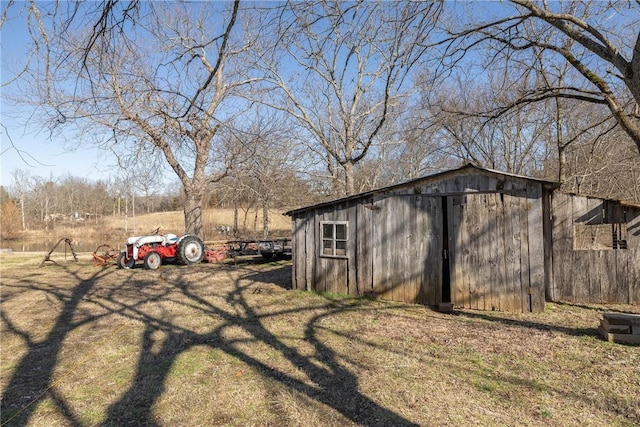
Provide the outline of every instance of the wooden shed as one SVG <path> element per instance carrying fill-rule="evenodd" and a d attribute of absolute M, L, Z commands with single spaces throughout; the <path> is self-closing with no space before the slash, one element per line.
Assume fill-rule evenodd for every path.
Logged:
<path fill-rule="evenodd" d="M 552 196 L 551 206 L 552 216 L 552 256 L 548 260 L 547 268 L 549 272 L 547 299 L 551 301 L 563 301 L 579 303 L 607 303 L 640 304 L 640 205 L 628 202 L 561 193 L 556 191 Z"/>
<path fill-rule="evenodd" d="M 542 311 L 544 307 L 546 283 L 553 278 L 545 271 L 545 253 L 551 250 L 549 218 L 550 194 L 558 186 L 553 182 L 499 172 L 470 165 L 460 168 L 380 189 L 286 212 L 292 217 L 293 287 L 297 289 L 375 296 L 392 300 L 436 306 L 441 303 L 452 302 L 456 307 L 508 311 Z"/>

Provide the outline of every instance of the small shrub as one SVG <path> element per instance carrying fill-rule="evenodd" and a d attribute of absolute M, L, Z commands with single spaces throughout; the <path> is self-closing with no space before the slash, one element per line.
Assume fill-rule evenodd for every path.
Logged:
<path fill-rule="evenodd" d="M 21 231 L 21 220 L 20 211 L 13 200 L 6 200 L 0 207 L 0 238 L 8 240 L 18 238 Z"/>

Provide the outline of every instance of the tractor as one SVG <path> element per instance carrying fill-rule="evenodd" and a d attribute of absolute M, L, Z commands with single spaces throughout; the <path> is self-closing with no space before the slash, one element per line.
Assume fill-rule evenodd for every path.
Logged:
<path fill-rule="evenodd" d="M 186 234 L 179 236 L 172 234 L 167 234 L 161 235 L 157 234 L 160 229 L 156 229 L 151 235 L 130 237 L 128 238 L 124 247 L 117 258 L 117 267 L 127 269 L 134 267 L 138 261 L 142 261 L 145 269 L 156 269 L 164 262 L 178 262 L 185 265 L 200 263 L 205 255 L 205 247 L 202 241 L 198 236 L 191 234 Z"/>

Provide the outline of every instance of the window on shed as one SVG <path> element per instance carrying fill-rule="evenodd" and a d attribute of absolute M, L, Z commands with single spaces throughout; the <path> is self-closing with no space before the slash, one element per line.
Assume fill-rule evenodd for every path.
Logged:
<path fill-rule="evenodd" d="M 347 229 L 348 223 L 345 221 L 328 221 L 326 222 L 321 222 L 321 226 L 322 248 L 321 255 L 325 257 L 347 257 L 347 235 L 348 237 Z"/>
<path fill-rule="evenodd" d="M 574 225 L 574 250 L 602 250 L 627 249 L 627 231 L 626 224 L 622 223 L 614 223 L 612 224 L 578 224 Z"/>

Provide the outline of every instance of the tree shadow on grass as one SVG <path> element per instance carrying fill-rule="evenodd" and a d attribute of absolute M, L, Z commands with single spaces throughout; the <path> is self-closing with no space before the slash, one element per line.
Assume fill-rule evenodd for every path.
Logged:
<path fill-rule="evenodd" d="M 73 402 L 55 387 L 54 375 L 65 338 L 79 327 L 97 322 L 101 318 L 140 326 L 140 338 L 134 374 L 122 394 L 112 401 L 100 425 L 161 425 L 153 409 L 167 392 L 166 384 L 180 355 L 197 346 L 215 350 L 241 362 L 262 378 L 322 406 L 330 408 L 352 423 L 367 426 L 411 426 L 415 423 L 362 393 L 358 375 L 349 365 L 348 354 L 338 351 L 326 337 L 328 319 L 352 311 L 381 309 L 349 300 L 331 299 L 320 302 L 316 299 L 304 306 L 286 303 L 287 295 L 273 278 L 284 279 L 290 272 L 288 264 L 263 271 L 230 271 L 223 266 L 169 269 L 152 272 L 122 272 L 112 278 L 110 270 L 100 270 L 86 279 L 70 271 L 78 284 L 73 287 L 36 283 L 37 277 L 32 277 L 13 287 L 43 292 L 59 301 L 61 308 L 48 334 L 37 341 L 32 333 L 21 329 L 3 309 L 1 315 L 7 331 L 20 338 L 27 347 L 27 352 L 18 362 L 3 396 L 2 409 L 2 425 L 26 425 L 39 416 L 35 409 L 40 398 L 48 398 L 67 425 L 78 426 L 86 424 L 74 410 Z M 559 326 L 471 312 L 459 312 L 459 316 L 548 331 L 556 331 L 571 335 L 595 335 L 595 330 Z M 306 317 L 299 329 L 306 349 L 288 344 L 290 338 L 275 332 L 270 319 L 288 320 L 287 315 Z M 164 309 L 153 309 L 166 302 L 176 305 L 179 315 L 195 315 L 204 318 L 198 329 L 186 326 Z M 515 376 L 501 378 L 506 382 L 536 390 L 551 386 Z M 262 306 L 254 291 L 261 288 L 265 291 L 284 295 L 268 308 Z M 253 344 L 279 356 L 271 359 L 284 361 L 275 364 L 253 352 Z M 344 340 L 358 342 L 362 338 L 343 331 L 333 331 Z M 223 288 L 216 288 L 215 274 L 228 279 Z M 101 309 L 92 316 L 85 303 Z M 452 369 L 470 369 L 465 366 L 450 365 Z M 377 342 L 365 342 L 365 346 L 378 346 Z M 587 399 L 576 394 L 575 399 Z M 242 330 L 240 335 L 230 332 Z"/>
<path fill-rule="evenodd" d="M 243 363 L 266 379 L 333 409 L 349 420 L 360 425 L 411 426 L 416 424 L 372 400 L 360 391 L 358 376 L 340 361 L 345 357 L 339 354 L 318 335 L 322 320 L 359 307 L 334 301 L 302 307 L 278 303 L 273 310 L 259 310 L 246 298 L 262 288 L 265 293 L 279 293 L 290 286 L 291 265 L 271 266 L 260 271 L 232 272 L 222 266 L 215 268 L 200 267 L 146 272 L 122 271 L 112 277 L 114 269 L 97 270 L 88 276 L 63 268 L 76 284 L 72 286 L 52 284 L 39 276 L 23 277 L 15 284 L 6 285 L 10 292 L 42 292 L 59 307 L 44 337 L 37 339 L 37 331 L 21 329 L 17 311 L 0 313 L 6 333 L 18 337 L 26 346 L 26 353 L 18 361 L 2 397 L 1 426 L 16 426 L 27 425 L 40 414 L 39 403 L 47 399 L 57 417 L 63 417 L 65 425 L 80 426 L 85 424 L 72 403 L 56 386 L 67 374 L 57 375 L 65 342 L 79 327 L 96 325 L 99 320 L 134 322 L 143 325 L 135 373 L 126 390 L 109 407 L 102 425 L 159 425 L 152 409 L 165 392 L 165 384 L 178 357 L 195 346 L 203 346 L 220 351 Z M 265 321 L 274 317 L 301 314 L 314 310 L 314 314 L 303 326 L 305 342 L 315 348 L 311 355 L 306 355 L 269 329 Z M 166 302 L 179 305 L 184 311 L 217 319 L 207 331 L 195 330 L 182 326 L 162 309 L 153 311 L 153 307 Z M 254 344 L 267 346 L 294 367 L 296 372 L 291 373 L 276 365 L 271 365 L 242 348 L 246 340 L 233 338 L 228 331 L 241 328 Z M 229 282 L 224 291 L 213 290 L 214 300 L 200 294 L 203 282 L 189 274 L 227 274 Z M 87 343 L 96 352 L 100 344 Z M 162 332 L 160 341 L 155 332 Z"/>
<path fill-rule="evenodd" d="M 590 328 L 582 328 L 563 326 L 547 323 L 536 322 L 529 320 L 521 320 L 498 316 L 494 314 L 487 314 L 480 312 L 473 312 L 466 310 L 468 311 L 456 311 L 454 315 L 476 319 L 480 319 L 509 326 L 525 327 L 526 328 L 542 331 L 552 331 L 561 333 L 572 336 L 587 336 L 598 337 L 599 335 L 596 327 Z"/>
<path fill-rule="evenodd" d="M 323 319 L 354 308 L 330 303 L 322 307 L 322 313 L 314 316 L 305 325 L 305 340 L 314 347 L 313 356 L 305 356 L 298 349 L 283 342 L 281 338 L 266 327 L 262 320 L 280 315 L 301 313 L 312 309 L 317 310 L 319 306 L 292 309 L 285 306 L 279 311 L 259 314 L 246 299 L 245 294 L 249 294 L 256 283 L 272 283 L 273 271 L 246 274 L 235 280 L 233 289 L 224 296 L 227 307 L 215 305 L 194 292 L 179 277 L 173 284 L 193 307 L 198 307 L 203 313 L 223 320 L 206 333 L 197 333 L 172 324 L 162 323 L 159 319 L 147 318 L 135 377 L 129 389 L 109 409 L 105 425 L 121 425 L 134 420 L 139 425 L 157 425 L 153 418 L 152 407 L 162 394 L 171 368 L 180 354 L 195 346 L 204 346 L 221 351 L 244 363 L 262 376 L 334 409 L 352 422 L 367 426 L 413 426 L 418 425 L 382 406 L 359 391 L 357 376 L 341 363 L 337 354 L 317 336 L 318 323 Z M 306 376 L 305 380 L 297 378 L 277 368 L 268 365 L 239 347 L 246 339 L 237 341 L 225 334 L 229 328 L 240 328 L 250 335 L 253 342 L 265 344 L 275 351 Z M 154 345 L 151 336 L 156 329 L 162 329 L 166 338 L 160 346 Z"/>
<path fill-rule="evenodd" d="M 611 312 L 615 313 L 632 314 L 636 314 L 629 311 L 622 310 L 604 305 L 597 304 L 595 303 L 590 305 L 588 304 L 584 304 L 567 302 L 563 302 L 554 302 L 555 305 L 567 307 L 572 308 L 577 308 L 596 312 L 600 313 Z"/>
<path fill-rule="evenodd" d="M 28 331 L 20 330 L 12 321 L 3 309 L 2 314 L 2 320 L 8 331 L 20 337 L 27 346 L 27 351 L 18 363 L 3 393 L 0 412 L 3 426 L 8 425 L 26 425 L 36 407 L 36 403 L 45 396 L 51 397 L 61 411 L 72 425 L 80 425 L 71 412 L 64 403 L 64 399 L 57 395 L 52 389 L 52 375 L 58 362 L 58 358 L 66 336 L 73 330 L 96 319 L 88 318 L 81 321 L 73 320 L 79 305 L 94 286 L 96 282 L 109 274 L 108 270 L 100 270 L 87 279 L 83 279 L 75 273 L 68 271 L 78 281 L 77 285 L 70 290 L 55 287 L 49 284 L 32 282 L 28 279 L 22 288 L 37 291 L 43 291 L 63 304 L 59 314 L 45 338 L 41 340 L 32 339 Z"/>

